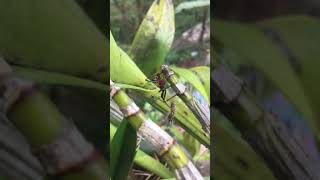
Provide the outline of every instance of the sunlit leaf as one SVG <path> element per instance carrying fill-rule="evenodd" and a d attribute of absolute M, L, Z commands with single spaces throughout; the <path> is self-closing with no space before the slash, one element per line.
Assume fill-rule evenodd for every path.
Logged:
<path fill-rule="evenodd" d="M 131 59 L 117 44 L 114 39 L 110 31 L 110 78 L 117 83 L 127 84 L 136 86 L 143 87 L 146 85 L 146 77 Z"/>
<path fill-rule="evenodd" d="M 172 0 L 155 0 L 146 15 L 136 34 L 131 47 L 129 55 L 137 64 L 140 68 L 148 77 L 152 76 L 157 73 L 160 69 L 161 65 L 165 63 L 165 58 L 170 48 L 173 41 L 175 29 L 174 18 L 174 13 Z"/>

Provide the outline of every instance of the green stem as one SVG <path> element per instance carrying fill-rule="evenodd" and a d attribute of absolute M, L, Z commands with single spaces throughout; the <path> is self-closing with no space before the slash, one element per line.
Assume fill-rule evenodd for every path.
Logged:
<path fill-rule="evenodd" d="M 54 159 L 65 163 L 64 158 L 68 159 L 68 156 L 72 157 L 70 160 L 76 159 L 77 161 L 67 162 L 78 167 L 65 167 L 63 173 L 55 170 L 53 174 L 56 177 L 66 180 L 81 179 L 85 180 L 89 179 L 96 180 L 101 180 L 107 178 L 107 169 L 106 162 L 101 158 L 95 158 L 91 160 L 83 160 L 89 157 L 86 155 L 91 155 L 91 150 L 86 151 L 88 147 L 93 149 L 91 145 L 88 144 L 71 122 L 67 122 L 66 118 L 62 115 L 53 103 L 49 99 L 46 95 L 38 91 L 32 89 L 32 90 L 23 92 L 17 102 L 9 109 L 8 118 L 24 136 L 36 153 L 36 155 L 50 174 L 49 170 L 52 166 L 56 166 L 50 158 L 54 158 Z M 60 151 L 56 154 L 51 151 L 47 147 L 57 147 L 68 150 L 72 153 L 77 152 L 81 149 L 79 153 L 71 154 Z M 55 157 L 48 156 L 42 153 L 49 153 Z M 74 144 L 71 147 L 68 143 Z M 89 153 L 80 154 L 87 151 Z M 64 143 L 61 146 L 61 141 Z M 71 137 L 70 134 L 75 135 Z M 61 166 L 66 165 L 62 163 Z M 65 130 L 71 130 L 69 132 Z M 73 127 L 69 129 L 68 127 Z"/>
<path fill-rule="evenodd" d="M 177 179 L 187 179 L 189 178 L 197 180 L 197 179 L 202 180 L 203 178 L 199 172 L 188 158 L 179 145 L 175 142 L 173 138 L 158 126 L 151 120 L 146 117 L 146 116 L 127 94 L 118 87 L 116 87 L 112 81 L 110 81 L 111 89 L 111 96 L 129 122 L 138 132 L 143 138 L 153 145 L 158 154 L 164 158 L 175 172 Z"/>
<path fill-rule="evenodd" d="M 167 168 L 158 161 L 142 151 L 138 149 L 135 156 L 134 161 L 136 164 L 157 175 L 162 178 L 169 178 L 173 177 L 173 176 L 169 169 Z M 115 126 L 111 123 L 110 124 L 110 141 L 112 141 L 113 137 L 115 134 L 117 130 Z M 123 120 L 123 118 L 120 119 Z"/>

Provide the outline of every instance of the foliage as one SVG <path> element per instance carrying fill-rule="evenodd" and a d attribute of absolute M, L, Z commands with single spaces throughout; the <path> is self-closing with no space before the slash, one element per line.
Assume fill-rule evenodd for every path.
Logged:
<path fill-rule="evenodd" d="M 114 31 L 110 36 L 110 70 L 111 68 L 110 76 L 111 80 L 115 81 L 117 85 L 128 90 L 129 93 L 133 95 L 134 99 L 142 104 L 147 103 L 154 109 L 163 113 L 165 118 L 170 109 L 167 105 L 173 102 L 177 105 L 177 111 L 174 118 L 177 124 L 183 128 L 186 132 L 182 133 L 176 130 L 176 126 L 165 126 L 168 132 L 174 132 L 175 136 L 180 137 L 180 141 L 187 150 L 191 152 L 192 156 L 199 156 L 199 151 L 200 143 L 208 147 L 210 143 L 209 137 L 205 135 L 199 123 L 193 114 L 179 98 L 174 98 L 167 103 L 160 100 L 159 88 L 154 84 L 145 80 L 148 78 L 153 78 L 153 75 L 160 70 L 160 66 L 164 63 L 170 47 L 172 43 L 174 35 L 174 26 L 173 5 L 171 0 L 161 0 L 159 1 L 154 1 L 145 18 L 135 14 L 135 18 L 142 21 L 134 38 L 127 38 L 133 33 L 128 33 L 123 37 L 118 35 L 119 31 L 116 29 L 122 26 L 114 22 L 115 25 L 111 24 L 111 30 Z M 209 67 L 195 68 L 198 73 L 194 74 L 192 70 L 171 67 L 181 77 L 183 82 L 189 82 L 193 90 L 197 90 L 204 101 L 208 106 L 209 94 L 209 78 L 204 78 L 206 72 L 209 72 Z M 121 11 L 122 6 L 130 6 L 134 2 L 130 1 L 121 3 L 114 0 L 114 4 Z M 147 142 L 142 142 L 138 152 L 146 151 L 150 154 L 155 152 L 148 150 Z M 123 42 L 128 43 L 127 39 L 134 39 L 131 46 L 124 45 Z M 169 88 L 167 98 L 174 94 Z M 151 169 L 148 165 L 144 167 L 152 172 L 156 169 Z M 130 172 L 118 169 L 122 173 L 127 174 Z M 119 17 L 115 13 L 113 18 L 111 15 L 111 19 Z M 115 39 L 119 40 L 116 43 Z M 115 38 L 112 36 L 116 34 Z M 140 13 L 139 11 L 134 13 Z M 136 159 L 134 162 L 137 163 Z"/>
<path fill-rule="evenodd" d="M 12 76 L 24 80 L 30 81 L 35 84 L 35 90 L 45 94 L 44 97 L 50 96 L 50 100 L 38 102 L 34 98 L 30 103 L 30 108 L 34 105 L 38 105 L 37 111 L 33 115 L 42 119 L 38 121 L 24 121 L 28 124 L 14 124 L 30 144 L 32 142 L 26 134 L 41 131 L 35 136 L 46 137 L 49 131 L 46 126 L 55 124 L 55 119 L 50 117 L 49 113 L 40 108 L 46 108 L 46 103 L 59 110 L 64 121 L 67 117 L 71 123 L 76 123 L 82 134 L 102 152 L 108 152 L 104 141 L 107 139 L 104 125 L 106 104 L 105 100 L 107 64 L 107 54 L 103 53 L 108 47 L 105 31 L 106 19 L 105 11 L 106 1 L 96 1 L 84 4 L 74 1 L 45 1 L 34 0 L 30 1 L 0 1 L 0 25 L 0 54 L 9 64 L 13 70 Z M 64 179 L 75 177 L 79 179 L 98 179 L 107 174 L 107 170 L 104 166 L 104 158 L 91 164 L 88 169 L 65 173 Z M 31 166 L 24 154 L 15 154 L 19 162 L 11 162 L 20 166 L 14 170 L 16 176 L 23 171 L 24 163 L 26 167 Z M 29 167 L 28 171 L 42 177 L 45 172 Z M 28 112 L 34 109 L 22 108 L 17 115 Z M 37 160 L 30 154 L 32 162 Z M 63 132 L 64 125 L 58 128 Z"/>
<path fill-rule="evenodd" d="M 245 80 L 248 85 L 258 98 L 272 114 L 276 116 L 288 129 L 292 138 L 310 157 L 315 157 L 315 162 L 319 156 L 317 145 L 319 142 L 319 109 L 318 102 L 319 96 L 316 92 L 319 87 L 314 83 L 318 77 L 317 72 L 317 68 L 319 52 L 317 44 L 319 37 L 318 31 L 320 24 L 318 19 L 306 16 L 286 16 L 266 20 L 253 24 L 241 23 L 215 19 L 214 30 L 213 45 L 217 54 L 215 60 L 217 64 L 222 63 L 229 65 L 235 72 Z M 244 154 L 249 154 L 250 148 L 242 145 L 230 145 L 231 147 L 237 147 L 236 151 L 229 152 L 228 155 L 224 155 L 225 151 L 217 151 L 217 158 L 225 157 L 243 150 L 248 151 L 239 155 L 228 163 L 240 158 L 244 163 L 240 163 L 236 166 L 228 165 L 232 172 L 238 174 L 244 179 L 248 179 L 257 175 L 246 171 L 254 165 L 250 165 L 255 156 L 248 157 Z M 215 171 L 214 176 L 223 176 L 218 179 L 238 179 L 235 177 L 224 177 L 223 174 L 233 174 L 231 173 L 221 173 L 224 169 L 222 165 L 217 165 L 219 170 Z M 271 170 L 266 167 L 262 166 L 254 172 L 260 171 L 261 179 L 269 179 L 264 174 Z M 233 132 L 234 137 L 240 138 L 238 132 L 241 129 L 228 128 L 228 131 Z M 227 142 L 226 136 L 218 138 L 223 134 L 218 134 L 216 138 L 223 139 L 226 144 Z M 217 149 L 224 148 L 227 145 L 217 144 Z M 247 167 L 239 171 L 237 169 L 243 166 L 239 164 L 246 164 Z M 217 127 L 218 131 L 222 132 L 221 126 L 218 122 Z M 220 117 L 220 121 L 225 123 L 226 120 Z M 233 120 L 239 122 L 241 119 Z M 243 141 L 238 138 L 238 142 Z"/>

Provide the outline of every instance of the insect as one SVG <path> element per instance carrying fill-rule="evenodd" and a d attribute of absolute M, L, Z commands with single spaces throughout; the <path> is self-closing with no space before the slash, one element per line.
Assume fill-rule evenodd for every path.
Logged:
<path fill-rule="evenodd" d="M 176 105 L 173 101 L 172 103 L 171 101 L 170 110 L 164 118 L 164 119 L 161 120 L 159 124 L 159 126 L 167 125 L 171 126 L 173 124 L 176 111 Z"/>
<path fill-rule="evenodd" d="M 161 77 L 162 75 L 161 73 L 157 73 L 155 77 L 152 79 L 151 80 L 147 79 L 145 80 L 147 81 L 155 83 L 159 88 L 160 89 L 159 92 L 161 92 L 161 97 L 164 102 L 166 102 L 166 89 L 170 87 L 166 85 L 168 84 L 167 83 L 165 79 Z"/>
<path fill-rule="evenodd" d="M 170 107 L 170 111 L 167 117 L 168 123 L 171 124 L 173 123 L 173 121 L 176 111 L 176 106 L 174 102 L 172 102 Z"/>

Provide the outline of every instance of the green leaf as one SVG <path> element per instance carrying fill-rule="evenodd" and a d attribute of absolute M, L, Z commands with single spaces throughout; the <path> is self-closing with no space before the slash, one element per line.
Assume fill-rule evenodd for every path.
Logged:
<path fill-rule="evenodd" d="M 298 62 L 297 61 L 297 66 L 300 66 L 300 71 L 295 73 L 298 78 L 303 86 L 306 95 L 312 104 L 313 110 L 317 113 L 317 117 L 320 118 L 320 96 L 319 94 L 320 90 L 319 77 L 319 71 L 320 63 L 319 59 L 320 55 L 320 49 L 318 44 L 320 41 L 320 37 L 319 33 L 320 29 L 320 21 L 315 18 L 303 16 L 290 16 L 284 17 L 277 18 L 260 23 L 263 27 L 267 27 L 278 33 L 285 44 L 291 51 Z M 320 132 L 318 130 L 318 138 L 318 140 L 320 136 Z M 319 129 L 320 123 L 317 123 Z"/>
<path fill-rule="evenodd" d="M 132 165 L 133 161 L 136 151 L 136 143 L 137 135 L 135 129 L 128 123 L 129 122 L 125 120 L 121 122 L 120 126 L 117 130 L 111 142 L 110 151 L 110 171 L 111 179 L 123 180 L 127 180 L 130 169 Z"/>
<path fill-rule="evenodd" d="M 210 67 L 204 66 L 197 66 L 199 67 L 194 67 L 190 69 L 193 73 L 197 76 L 204 87 L 206 92 L 209 99 L 208 103 L 209 102 L 210 104 Z"/>
<path fill-rule="evenodd" d="M 210 0 L 197 0 L 195 1 L 189 1 L 180 3 L 176 8 L 175 11 L 176 14 L 182 11 L 182 10 L 186 10 L 195 8 L 206 7 L 210 6 Z"/>
<path fill-rule="evenodd" d="M 90 17 L 104 34 L 108 34 L 107 33 L 109 29 L 109 26 L 107 22 L 109 21 L 109 16 L 105 13 L 107 13 L 108 2 L 104 0 L 87 1 L 83 0 L 81 1 L 83 2 L 78 2 Z"/>
<path fill-rule="evenodd" d="M 21 78 L 30 80 L 36 83 L 42 84 L 57 85 L 69 86 L 85 88 L 98 90 L 101 91 L 106 92 L 108 88 L 108 86 L 99 82 L 94 81 L 80 78 L 60 73 L 44 71 L 16 66 L 11 66 L 13 67 L 13 71 L 15 75 Z"/>
<path fill-rule="evenodd" d="M 214 111 L 213 115 L 213 119 L 215 119 L 215 129 L 214 138 L 216 139 L 214 147 L 215 151 L 214 156 L 216 160 L 214 166 L 213 174 L 212 174 L 215 179 L 221 179 L 236 180 L 240 179 L 253 180 L 275 180 L 271 170 L 267 167 L 263 160 L 256 153 L 241 137 L 240 133 L 220 114 Z"/>
<path fill-rule="evenodd" d="M 192 86 L 196 88 L 205 99 L 208 103 L 209 102 L 209 98 L 204 86 L 196 74 L 191 71 L 193 70 L 181 68 L 175 67 L 170 67 L 173 71 L 181 77 L 183 77 L 188 83 L 192 84 Z M 209 75 L 208 79 L 210 77 Z"/>
<path fill-rule="evenodd" d="M 161 65 L 163 65 L 165 61 L 165 58 L 172 44 L 174 36 L 175 28 L 174 17 L 174 13 L 172 0 L 155 0 L 146 15 L 136 34 L 131 47 L 129 55 L 137 64 L 144 73 L 149 77 L 154 76 L 160 69 Z"/>
<path fill-rule="evenodd" d="M 218 20 L 216 19 L 214 29 L 215 27 L 214 38 L 225 46 L 226 46 L 232 49 L 242 56 L 241 60 L 243 60 L 254 67 L 263 74 L 269 80 L 292 102 L 308 121 L 315 132 L 319 132 L 318 125 L 316 118 L 309 100 L 299 79 L 291 67 L 286 57 L 283 53 L 280 48 L 276 46 L 274 42 L 269 39 L 257 26 L 245 24 L 235 23 Z"/>
<path fill-rule="evenodd" d="M 140 87 L 144 87 L 146 84 L 146 77 L 131 59 L 116 43 L 110 31 L 110 78 L 117 83 L 132 85 Z"/>
<path fill-rule="evenodd" d="M 183 133 L 183 145 L 188 151 L 191 155 L 193 157 L 198 154 L 198 153 L 200 149 L 200 144 L 194 137 L 187 133 Z"/>
<path fill-rule="evenodd" d="M 162 178 L 168 178 L 173 177 L 172 173 L 170 172 L 168 168 L 167 168 L 158 161 L 160 160 L 157 160 L 140 150 L 138 149 L 134 159 L 134 163 L 157 175 Z M 116 132 L 117 131 L 115 126 L 114 125 L 110 123 L 110 138 L 112 142 L 112 140 Z"/>
<path fill-rule="evenodd" d="M 168 178 L 173 177 L 173 175 L 169 170 L 169 169 L 164 166 L 158 161 L 148 155 L 142 151 L 137 151 L 134 161 L 135 163 L 149 171 L 154 173 L 158 175 L 159 177 L 164 178 Z"/>
<path fill-rule="evenodd" d="M 189 152 L 192 157 L 196 156 L 199 151 L 200 147 L 200 143 L 192 136 L 188 133 L 186 132 L 182 132 L 176 127 L 178 126 L 172 126 L 167 128 L 170 128 L 170 133 L 179 143 L 180 144 Z"/>
<path fill-rule="evenodd" d="M 75 1 L 46 1 L 38 0 L 26 1 L 13 0 L 9 1 L 0 1 L 0 53 L 9 63 L 56 72 L 60 72 L 82 77 L 89 77 L 106 83 L 107 61 L 107 53 L 104 53 L 108 47 L 106 38 L 87 15 L 83 11 Z"/>

